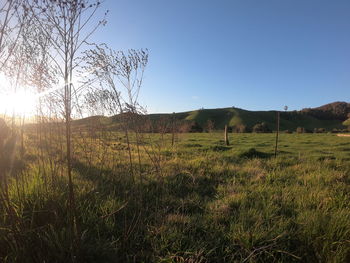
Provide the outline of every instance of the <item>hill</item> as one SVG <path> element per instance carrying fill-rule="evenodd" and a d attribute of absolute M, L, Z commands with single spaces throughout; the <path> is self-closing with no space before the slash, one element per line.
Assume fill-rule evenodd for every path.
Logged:
<path fill-rule="evenodd" d="M 307 108 L 300 111 L 306 113 L 309 115 L 316 117 L 316 118 L 329 120 L 330 119 L 335 119 L 343 121 L 348 118 L 348 115 L 350 111 L 350 103 L 344 102 L 334 102 L 315 108 Z"/>
<path fill-rule="evenodd" d="M 274 130 L 276 126 L 277 111 L 251 111 L 233 107 L 229 108 L 209 109 L 203 109 L 175 114 L 176 120 L 191 121 L 198 123 L 204 129 L 209 121 L 213 122 L 214 126 L 214 129 L 223 129 L 226 124 L 227 124 L 231 127 L 242 125 L 252 128 L 255 124 L 265 122 L 270 129 Z M 346 118 L 346 114 L 341 117 L 337 110 L 335 114 L 328 110 L 330 108 L 321 106 L 321 107 L 313 109 L 304 109 L 300 111 L 289 111 L 280 113 L 280 130 L 289 130 L 293 131 L 297 129 L 297 127 L 304 127 L 305 129 L 312 130 L 315 128 L 325 128 L 326 130 L 339 129 L 343 129 L 344 127 L 342 123 Z M 171 114 L 149 114 L 150 120 L 154 120 L 167 117 L 170 118 Z"/>
<path fill-rule="evenodd" d="M 223 129 L 226 124 L 232 127 L 243 125 L 251 129 L 256 124 L 264 122 L 271 130 L 275 130 L 277 111 L 251 111 L 233 107 L 228 108 L 202 109 L 192 111 L 170 114 L 153 114 L 138 116 L 154 125 L 161 122 L 168 124 L 174 120 L 182 124 L 186 123 L 205 130 L 209 122 L 213 125 L 212 129 Z M 280 113 L 280 130 L 286 130 L 295 131 L 299 126 L 311 131 L 317 128 L 323 128 L 329 131 L 333 129 L 345 129 L 343 122 L 347 119 L 347 115 L 350 111 L 350 104 L 345 102 L 335 102 L 315 108 L 308 108 L 297 111 L 288 111 Z M 90 124 L 92 123 L 108 125 L 110 127 L 117 127 L 121 119 L 121 115 L 109 117 L 96 116 L 74 121 L 79 125 Z"/>

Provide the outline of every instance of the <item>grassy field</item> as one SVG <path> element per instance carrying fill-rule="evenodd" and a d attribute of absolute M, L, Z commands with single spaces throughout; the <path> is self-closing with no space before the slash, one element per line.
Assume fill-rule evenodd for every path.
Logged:
<path fill-rule="evenodd" d="M 0 262 L 350 262 L 350 137 L 338 137 L 333 134 L 281 134 L 278 158 L 273 158 L 275 134 L 230 134 L 230 146 L 224 146 L 221 133 L 178 134 L 174 147 L 171 143 L 171 134 L 145 134 L 131 138 L 131 166 L 124 135 L 116 133 L 100 134 L 93 136 L 76 132 L 74 136 L 74 175 L 76 211 L 75 247 L 70 245 L 73 238 L 68 223 L 68 188 L 63 166 L 64 157 L 54 139 L 50 139 L 50 148 L 45 147 L 45 140 L 38 146 L 35 135 L 27 136 L 25 154 L 17 159 L 18 172 L 14 172 L 9 184 L 9 190 L 12 207 L 10 211 L 0 207 Z"/>

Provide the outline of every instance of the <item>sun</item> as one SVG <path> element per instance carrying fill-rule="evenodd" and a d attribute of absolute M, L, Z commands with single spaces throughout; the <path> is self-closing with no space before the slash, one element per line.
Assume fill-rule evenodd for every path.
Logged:
<path fill-rule="evenodd" d="M 10 82 L 2 75 L 0 75 L 0 88 L 2 92 L 0 94 L 0 113 L 7 115 L 26 116 L 34 116 L 36 110 L 37 96 L 32 92 L 28 89 L 20 87 L 15 91 L 11 91 L 10 86 Z"/>
<path fill-rule="evenodd" d="M 17 92 L 4 95 L 0 95 L 0 110 L 3 114 L 10 115 L 10 114 L 21 115 L 31 116 L 35 114 L 36 104 L 36 99 L 35 95 L 25 90 L 21 90 Z"/>

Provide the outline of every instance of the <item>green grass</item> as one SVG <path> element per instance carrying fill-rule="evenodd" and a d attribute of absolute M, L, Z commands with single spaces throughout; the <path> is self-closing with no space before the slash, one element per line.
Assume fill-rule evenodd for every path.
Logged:
<path fill-rule="evenodd" d="M 230 146 L 224 146 L 222 133 L 179 134 L 175 146 L 171 147 L 171 136 L 152 134 L 143 135 L 140 164 L 138 160 L 136 148 L 133 143 L 134 176 L 131 177 L 123 134 L 112 133 L 97 139 L 82 138 L 76 134 L 75 146 L 74 176 L 77 210 L 78 239 L 79 247 L 76 260 L 80 262 L 350 262 L 350 137 L 336 137 L 332 134 L 280 134 L 278 158 L 273 158 L 275 134 L 230 134 Z M 37 148 L 33 141 L 27 141 L 26 167 L 10 185 L 11 200 L 16 212 L 16 221 L 10 221 L 4 209 L 0 207 L 0 262 L 72 262 L 70 242 L 71 237 L 67 217 L 67 182 L 64 171 L 55 171 L 50 164 L 49 159 L 59 160 L 59 152 L 54 151 L 41 162 L 37 153 Z"/>

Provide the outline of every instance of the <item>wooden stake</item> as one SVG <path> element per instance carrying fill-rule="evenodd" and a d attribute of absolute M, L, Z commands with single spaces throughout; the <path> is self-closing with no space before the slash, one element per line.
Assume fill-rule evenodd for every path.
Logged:
<path fill-rule="evenodd" d="M 277 115 L 276 131 L 276 135 L 275 150 L 275 158 L 277 157 L 278 145 L 279 128 L 280 124 L 280 113 L 278 110 Z"/>
<path fill-rule="evenodd" d="M 173 112 L 172 119 L 172 146 L 174 146 L 175 142 L 175 112 Z"/>
<path fill-rule="evenodd" d="M 224 138 L 226 146 L 229 146 L 228 133 L 228 129 L 227 125 L 225 125 L 224 136 Z"/>

